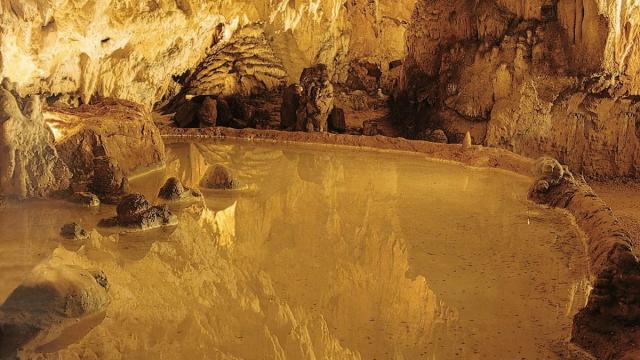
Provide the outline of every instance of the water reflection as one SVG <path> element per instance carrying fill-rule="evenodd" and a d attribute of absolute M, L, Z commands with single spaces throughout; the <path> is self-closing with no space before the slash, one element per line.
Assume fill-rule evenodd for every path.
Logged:
<path fill-rule="evenodd" d="M 175 232 L 136 239 L 97 237 L 80 252 L 67 254 L 71 260 L 102 268 L 111 280 L 113 300 L 105 320 L 84 339 L 57 354 L 64 357 L 90 352 L 107 356 L 183 358 L 187 356 L 212 358 L 459 359 L 512 358 L 557 358 L 554 344 L 569 337 L 572 315 L 586 302 L 587 266 L 579 233 L 564 213 L 535 206 L 524 200 L 529 180 L 493 171 L 470 170 L 459 165 L 428 161 L 417 155 L 338 151 L 320 147 L 287 147 L 274 145 L 182 143 L 167 146 L 167 169 L 133 181 L 131 185 L 153 197 L 167 176 L 175 176 L 195 188 L 209 165 L 224 164 L 254 191 L 204 193 L 206 207 L 193 206 L 178 210 L 180 223 Z M 5 241 L 2 246 L 27 247 L 27 232 L 9 233 L 16 244 Z M 40 246 L 46 253 L 56 246 Z M 33 229 L 34 224 L 24 224 L 24 229 Z"/>

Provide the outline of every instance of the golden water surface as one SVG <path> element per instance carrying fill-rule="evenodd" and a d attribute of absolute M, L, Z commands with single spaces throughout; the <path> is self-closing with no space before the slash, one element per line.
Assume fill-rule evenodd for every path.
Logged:
<path fill-rule="evenodd" d="M 75 221 L 92 230 L 101 217 L 113 216 L 115 207 L 103 205 L 98 211 L 60 201 L 12 203 L 0 212 L 0 303 L 37 263 L 52 256 L 68 263 L 103 270 L 109 279 L 111 300 L 104 320 L 74 345 L 38 356 L 46 358 L 79 359 L 542 359 L 562 357 L 571 329 L 572 316 L 585 304 L 588 287 L 588 267 L 581 235 L 566 213 L 533 205 L 525 199 L 530 179 L 495 170 L 473 169 L 457 164 L 432 161 L 418 155 L 304 146 L 260 145 L 245 143 L 180 143 L 167 145 L 167 168 L 132 180 L 132 187 L 152 199 L 167 176 L 178 176 L 187 186 L 196 186 L 209 164 L 225 164 L 248 188 L 236 191 L 205 191 L 206 207 L 176 209 L 181 224 L 174 230 L 122 236 L 93 232 L 90 240 L 82 244 L 60 239 L 58 232 L 63 223 Z M 36 354 L 22 352 L 21 356 L 32 359 Z"/>

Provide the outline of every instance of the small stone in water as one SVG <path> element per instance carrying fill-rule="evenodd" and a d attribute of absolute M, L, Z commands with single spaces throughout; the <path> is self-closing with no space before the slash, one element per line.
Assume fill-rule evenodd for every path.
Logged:
<path fill-rule="evenodd" d="M 69 239 L 84 240 L 88 238 L 89 236 L 88 232 L 82 227 L 78 224 L 74 222 L 75 223 L 71 223 L 63 225 L 61 229 L 61 235 Z"/>
<path fill-rule="evenodd" d="M 97 195 L 94 194 L 89 192 L 75 192 L 72 197 L 72 201 L 89 207 L 96 207 L 100 205 L 100 201 Z"/>

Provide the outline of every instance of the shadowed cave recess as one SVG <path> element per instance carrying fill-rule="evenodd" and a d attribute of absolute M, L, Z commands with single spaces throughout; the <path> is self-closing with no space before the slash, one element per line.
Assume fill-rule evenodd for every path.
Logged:
<path fill-rule="evenodd" d="M 0 359 L 520 359 L 640 359 L 640 159 L 640 2 L 627 0 L 0 0 Z"/>

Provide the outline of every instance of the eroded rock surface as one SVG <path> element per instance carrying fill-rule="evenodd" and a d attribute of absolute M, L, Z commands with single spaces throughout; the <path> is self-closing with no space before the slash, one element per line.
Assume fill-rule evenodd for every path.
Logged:
<path fill-rule="evenodd" d="M 108 227 L 119 226 L 127 228 L 132 228 L 140 230 L 146 230 L 164 226 L 170 226 L 177 225 L 178 219 L 169 209 L 166 205 L 152 206 L 144 196 L 140 194 L 131 194 L 124 197 L 117 206 L 117 216 L 112 218 L 104 219 L 100 221 L 99 225 L 103 227 Z"/>
<path fill-rule="evenodd" d="M 587 306 L 576 315 L 573 328 L 572 341 L 594 354 L 597 358 L 608 359 L 622 358 L 627 352 L 632 353 L 637 347 L 637 343 L 640 339 L 640 329 L 637 325 L 640 321 L 640 263 L 632 251 L 632 239 L 608 206 L 598 197 L 582 178 L 574 178 L 568 170 L 555 159 L 544 158 L 538 161 L 535 170 L 537 179 L 530 191 L 529 198 L 539 203 L 567 209 L 575 216 L 577 223 L 587 236 L 587 250 L 590 258 L 591 272 L 596 277 Z"/>
<path fill-rule="evenodd" d="M 102 99 L 90 105 L 83 105 L 74 109 L 55 107 L 48 109 L 46 116 L 48 121 L 58 128 L 59 133 L 56 146 L 60 155 L 73 171 L 73 182 L 77 184 L 84 182 L 91 178 L 95 159 L 99 157 L 105 157 L 112 158 L 126 177 L 139 168 L 148 168 L 164 164 L 164 146 L 159 131 L 151 118 L 150 112 L 140 105 L 125 101 L 113 99 Z"/>
<path fill-rule="evenodd" d="M 165 183 L 159 191 L 158 198 L 163 200 L 170 201 L 191 201 L 202 200 L 202 194 L 197 191 L 184 186 L 180 180 L 176 177 L 172 177 L 167 179 Z"/>
<path fill-rule="evenodd" d="M 200 181 L 200 187 L 208 189 L 224 189 L 228 190 L 241 187 L 239 183 L 225 166 L 218 165 L 208 167 L 205 173 Z"/>
<path fill-rule="evenodd" d="M 330 112 L 333 108 L 334 101 L 333 86 L 330 80 L 327 66 L 323 64 L 319 64 L 312 67 L 306 68 L 303 72 L 300 79 L 300 83 L 303 89 L 299 107 L 297 113 L 297 122 L 296 129 L 304 131 L 313 131 L 326 132 L 328 128 L 327 124 Z"/>
<path fill-rule="evenodd" d="M 34 197 L 46 197 L 58 191 L 68 189 L 71 175 L 67 166 L 59 155 L 54 145 L 54 137 L 44 120 L 42 113 L 42 108 L 39 96 L 32 96 L 25 99 L 19 98 L 8 81 L 3 81 L 0 91 L 0 196 L 16 196 L 21 198 Z"/>
<path fill-rule="evenodd" d="M 37 266 L 22 284 L 14 290 L 0 307 L 0 356 L 12 358 L 16 356 L 16 351 L 21 348 L 36 350 L 49 344 L 54 343 L 64 327 L 73 325 L 82 319 L 101 312 L 105 310 L 109 301 L 107 291 L 109 287 L 107 278 L 103 272 L 88 270 L 72 265 L 58 264 L 53 261 L 49 261 Z"/>

